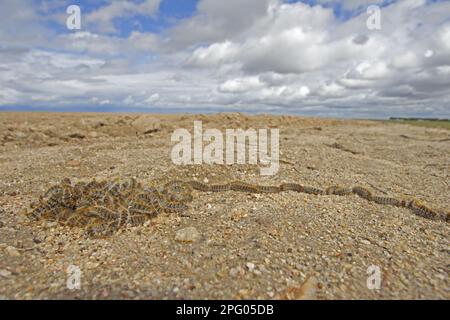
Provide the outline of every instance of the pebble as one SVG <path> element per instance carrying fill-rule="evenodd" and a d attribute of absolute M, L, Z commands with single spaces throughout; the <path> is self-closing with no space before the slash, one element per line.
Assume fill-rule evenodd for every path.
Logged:
<path fill-rule="evenodd" d="M 43 242 L 43 240 L 41 238 L 35 237 L 34 236 L 33 241 L 34 243 L 38 244 Z"/>
<path fill-rule="evenodd" d="M 249 261 L 246 265 L 246 266 L 251 273 L 255 268 L 255 264 L 254 264 L 250 262 Z"/>
<path fill-rule="evenodd" d="M 199 240 L 200 240 L 201 236 L 197 229 L 194 227 L 186 227 L 188 228 L 184 228 L 177 231 L 175 236 L 175 240 L 179 242 L 195 242 Z"/>
<path fill-rule="evenodd" d="M 12 273 L 8 270 L 4 269 L 0 269 L 0 276 L 5 277 L 9 277 Z"/>
<path fill-rule="evenodd" d="M 13 257 L 19 257 L 20 255 L 20 253 L 15 247 L 9 246 L 7 248 L 6 246 L 5 252 L 6 250 L 7 254 Z"/>

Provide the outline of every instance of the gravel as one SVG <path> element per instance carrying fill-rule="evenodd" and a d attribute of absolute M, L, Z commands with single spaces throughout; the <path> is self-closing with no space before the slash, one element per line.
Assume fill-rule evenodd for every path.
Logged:
<path fill-rule="evenodd" d="M 450 131 L 376 122 L 300 118 L 291 116 L 250 116 L 237 114 L 156 116 L 152 115 L 99 114 L 3 113 L 0 122 L 0 222 L 0 296 L 9 299 L 290 299 L 449 299 L 449 225 L 440 221 L 430 221 L 411 214 L 410 210 L 371 203 L 356 196 L 318 196 L 288 192 L 266 195 L 239 193 L 196 193 L 186 215 L 163 214 L 141 226 L 128 228 L 106 239 L 85 239 L 82 230 L 66 228 L 55 223 L 28 221 L 22 213 L 52 184 L 67 176 L 75 181 L 134 177 L 141 181 L 165 181 L 177 178 L 219 183 L 239 179 L 254 183 L 273 184 L 292 181 L 318 187 L 339 184 L 347 186 L 359 184 L 382 194 L 414 196 L 432 207 L 448 211 L 450 207 L 448 192 L 450 141 L 445 141 Z M 171 133 L 178 127 L 192 131 L 194 119 L 203 121 L 204 128 L 258 128 L 280 127 L 280 169 L 275 176 L 261 176 L 256 165 L 175 165 L 170 161 Z M 381 274 L 381 289 L 370 290 L 367 285 L 369 266 L 377 266 Z M 67 282 L 73 270 L 80 270 L 80 289 L 68 289 Z M 415 137 L 421 139 L 406 139 L 401 136 Z M 78 137 L 67 138 L 74 132 Z"/>

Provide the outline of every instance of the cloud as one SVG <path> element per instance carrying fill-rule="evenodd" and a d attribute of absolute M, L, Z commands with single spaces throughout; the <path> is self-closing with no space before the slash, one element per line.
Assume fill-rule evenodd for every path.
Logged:
<path fill-rule="evenodd" d="M 202 0 L 198 3 L 196 15 L 191 18 L 183 20 L 168 32 L 171 40 L 169 45 L 174 49 L 178 50 L 204 43 L 219 42 L 223 42 L 230 38 L 242 35 L 247 29 L 252 27 L 267 14 L 267 10 L 273 5 L 276 5 L 277 1 L 271 0 L 229 0 L 225 1 L 209 0 Z"/>
<path fill-rule="evenodd" d="M 155 94 L 153 94 L 143 102 L 151 104 L 157 102 L 160 98 L 159 94 L 157 93 L 153 93 Z"/>
<path fill-rule="evenodd" d="M 85 17 L 85 21 L 88 25 L 96 30 L 104 32 L 116 32 L 118 31 L 114 24 L 114 19 L 132 17 L 136 15 L 141 15 L 149 17 L 154 17 L 158 10 L 161 0 L 146 0 L 140 3 L 126 0 L 128 1 L 113 1 L 107 5 L 101 7 L 89 13 Z"/>
<path fill-rule="evenodd" d="M 239 93 L 246 92 L 264 87 L 264 84 L 260 81 L 258 77 L 247 77 L 245 78 L 240 78 L 229 80 L 219 86 L 219 90 L 222 92 L 229 93 Z"/>
<path fill-rule="evenodd" d="M 382 30 L 368 30 L 366 26 L 367 13 L 364 9 L 368 1 L 346 1 L 341 3 L 344 10 L 353 11 L 345 18 L 336 15 L 332 1 L 319 1 L 322 5 L 311 5 L 301 2 L 290 3 L 274 0 L 224 1 L 200 0 L 192 16 L 175 21 L 160 32 L 138 31 L 121 32 L 118 18 L 129 22 L 138 15 L 153 19 L 157 18 L 160 1 L 112 1 L 87 13 L 85 27 L 79 31 L 62 31 L 49 26 L 49 22 L 56 23 L 65 15 L 58 16 L 59 8 L 65 9 L 64 2 L 31 7 L 28 2 L 4 0 L 0 4 L 0 15 L 5 25 L 0 32 L 0 106 L 26 105 L 44 107 L 114 106 L 121 109 L 170 108 L 178 110 L 233 110 L 289 112 L 329 116 L 376 117 L 407 115 L 450 116 L 450 22 L 448 18 L 450 2 L 427 2 L 423 0 L 409 0 L 382 2 Z"/>

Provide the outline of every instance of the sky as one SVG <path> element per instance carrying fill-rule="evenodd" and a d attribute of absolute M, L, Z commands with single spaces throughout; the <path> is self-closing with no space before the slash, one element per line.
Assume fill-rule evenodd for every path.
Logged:
<path fill-rule="evenodd" d="M 86 1 L 62 0 L 0 0 L 0 110 L 163 112 L 234 112 L 285 113 L 312 116 L 359 118 L 414 117 L 450 118 L 450 0 L 226 0 L 151 0 L 119 1 L 94 0 Z M 66 11 L 71 4 L 80 7 L 80 29 L 69 29 L 66 23 L 69 15 Z M 376 26 L 376 12 L 367 9 L 372 5 L 378 5 L 380 21 Z"/>

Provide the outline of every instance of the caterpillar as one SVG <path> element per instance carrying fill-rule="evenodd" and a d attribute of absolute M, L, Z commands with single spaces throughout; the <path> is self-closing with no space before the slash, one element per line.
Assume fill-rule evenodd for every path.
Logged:
<path fill-rule="evenodd" d="M 432 209 L 417 200 L 400 199 L 375 195 L 367 188 L 360 186 L 346 187 L 333 185 L 322 189 L 310 186 L 306 186 L 296 183 L 282 183 L 278 185 L 259 185 L 240 181 L 218 184 L 208 184 L 193 180 L 184 181 L 180 180 L 173 180 L 161 186 L 146 186 L 132 178 L 125 182 L 113 181 L 98 181 L 94 179 L 89 182 L 79 182 L 74 184 L 67 178 L 46 190 L 37 203 L 27 213 L 30 219 L 35 220 L 45 219 L 57 221 L 65 225 L 84 228 L 86 236 L 95 237 L 102 237 L 111 235 L 118 230 L 127 226 L 139 225 L 163 212 L 176 213 L 184 212 L 189 208 L 187 204 L 193 200 L 193 191 L 206 192 L 222 192 L 277 193 L 289 191 L 323 196 L 327 195 L 348 196 L 353 194 L 368 201 L 383 205 L 389 205 L 408 209 L 415 215 L 432 220 L 450 221 L 450 214 Z"/>

